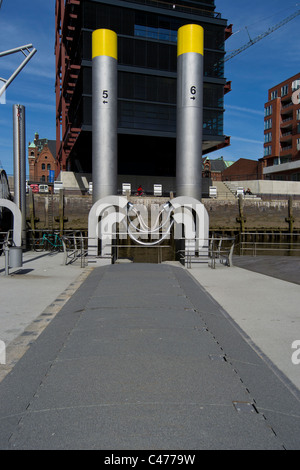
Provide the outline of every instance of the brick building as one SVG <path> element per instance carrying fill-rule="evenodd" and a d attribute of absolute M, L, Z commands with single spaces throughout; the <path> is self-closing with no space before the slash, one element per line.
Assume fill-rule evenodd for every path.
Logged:
<path fill-rule="evenodd" d="M 37 132 L 33 141 L 29 142 L 28 151 L 29 175 L 29 181 L 39 183 L 47 182 L 51 181 L 52 177 L 52 173 L 51 172 L 55 171 L 56 166 L 55 153 L 56 145 L 56 141 L 52 140 L 44 139 L 40 139 Z"/>
<path fill-rule="evenodd" d="M 300 181 L 300 101 L 299 97 L 300 89 L 300 72 L 268 90 L 268 100 L 265 104 L 264 111 L 264 150 L 263 165 L 264 163 L 263 175 L 264 179 L 281 180 Z"/>
<path fill-rule="evenodd" d="M 232 161 L 225 161 L 222 155 L 221 157 L 220 157 L 216 159 L 211 159 L 208 157 L 203 157 L 202 164 L 202 178 L 209 178 L 213 181 L 222 181 L 222 175 L 226 168 L 230 167 L 233 163 Z"/>
<path fill-rule="evenodd" d="M 222 181 L 233 181 L 254 180 L 258 180 L 263 179 L 263 159 L 255 160 L 241 158 L 233 163 L 228 167 L 223 170 L 222 175 Z"/>

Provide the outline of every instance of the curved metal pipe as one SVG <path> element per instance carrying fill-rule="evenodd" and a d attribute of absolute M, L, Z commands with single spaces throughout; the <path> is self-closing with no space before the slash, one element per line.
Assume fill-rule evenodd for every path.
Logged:
<path fill-rule="evenodd" d="M 143 242 L 139 240 L 134 237 L 133 236 L 128 227 L 128 233 L 131 239 L 135 241 L 137 243 L 141 245 L 148 246 L 153 246 L 158 244 L 162 242 L 169 234 L 172 227 L 174 223 L 174 220 L 172 220 L 169 227 L 168 231 L 166 231 L 166 232 L 162 238 L 153 242 Z"/>

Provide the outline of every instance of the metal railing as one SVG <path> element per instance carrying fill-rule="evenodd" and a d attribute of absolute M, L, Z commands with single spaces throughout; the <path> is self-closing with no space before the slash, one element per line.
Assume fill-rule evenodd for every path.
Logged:
<path fill-rule="evenodd" d="M 10 230 L 6 231 L 0 232 L 0 255 L 3 252 L 6 245 L 11 244 L 13 243 L 12 230 Z"/>
<path fill-rule="evenodd" d="M 264 254 L 283 255 L 296 255 L 300 256 L 300 233 L 256 232 L 241 232 L 239 235 L 238 248 L 239 246 L 239 254 L 242 256 L 246 254 L 249 254 L 255 257 L 260 254 Z M 271 238 L 271 241 L 265 238 Z M 286 238 L 286 240 L 282 239 Z"/>
<path fill-rule="evenodd" d="M 210 10 L 205 10 L 200 8 L 189 6 L 174 4 L 176 3 L 172 4 L 162 1 L 158 0 L 132 0 L 132 2 L 141 4 L 147 6 L 163 8 L 174 11 L 174 9 L 181 12 L 216 18 L 221 18 L 221 13 Z"/>
<path fill-rule="evenodd" d="M 64 263 L 65 265 L 73 263 L 79 259 L 80 260 L 80 264 L 82 268 L 86 266 L 85 259 L 88 253 L 87 252 L 87 241 L 88 237 L 84 237 L 81 232 L 79 234 L 75 232 L 74 233 L 69 235 L 70 236 L 63 235 L 62 238 L 64 257 Z"/>
<path fill-rule="evenodd" d="M 212 237 L 205 239 L 199 239 L 203 245 L 200 249 L 191 249 L 191 248 L 179 250 L 177 252 L 187 268 L 190 269 L 192 266 L 192 264 L 200 264 L 207 263 L 212 269 L 216 269 L 216 262 L 220 262 L 219 263 L 229 267 L 233 265 L 232 259 L 235 242 L 235 237 Z M 186 242 L 188 239 L 181 239 Z M 193 241 L 197 241 L 194 238 Z"/>

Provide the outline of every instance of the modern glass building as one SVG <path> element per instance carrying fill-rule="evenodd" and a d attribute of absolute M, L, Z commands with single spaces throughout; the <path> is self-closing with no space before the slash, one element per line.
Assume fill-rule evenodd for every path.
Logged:
<path fill-rule="evenodd" d="M 224 68 L 225 40 L 231 33 L 226 21 L 215 9 L 214 0 L 180 0 L 176 3 L 170 0 L 56 0 L 56 85 L 57 171 L 68 170 L 79 172 L 92 172 L 92 81 L 91 36 L 94 29 L 105 28 L 115 31 L 118 36 L 118 173 L 129 175 L 148 175 L 175 176 L 176 164 L 176 81 L 177 55 L 177 31 L 182 25 L 192 23 L 201 25 L 204 29 L 204 88 L 203 155 L 229 144 L 229 138 L 223 135 L 224 95 L 227 89 Z"/>

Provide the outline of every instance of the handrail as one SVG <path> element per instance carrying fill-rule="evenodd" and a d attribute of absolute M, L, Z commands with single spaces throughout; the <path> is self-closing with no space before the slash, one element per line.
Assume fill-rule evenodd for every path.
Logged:
<path fill-rule="evenodd" d="M 199 248 L 199 251 L 195 248 L 194 252 L 189 249 L 178 250 L 177 252 L 185 262 L 187 268 L 191 268 L 192 263 L 202 263 L 207 262 L 209 266 L 214 270 L 216 266 L 216 260 L 229 267 L 233 265 L 232 259 L 235 242 L 235 237 L 211 237 L 209 238 L 199 238 L 198 240 L 204 241 L 208 242 L 206 244 Z M 223 245 L 223 241 L 231 242 L 229 247 Z M 188 240 L 186 239 L 182 238 L 182 240 Z"/>
<path fill-rule="evenodd" d="M 290 253 L 295 251 L 295 253 L 300 252 L 300 233 L 270 232 L 241 232 L 239 237 L 240 255 L 242 256 L 247 252 L 251 252 L 254 257 L 260 252 L 268 252 L 272 251 L 275 252 L 286 251 Z M 260 236 L 271 236 L 278 239 L 279 238 L 285 237 L 288 239 L 285 241 L 280 240 L 272 241 L 258 241 L 256 238 Z M 245 238 L 250 236 L 254 239 L 251 240 L 245 240 Z M 298 240 L 297 242 L 295 238 Z"/>

